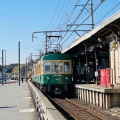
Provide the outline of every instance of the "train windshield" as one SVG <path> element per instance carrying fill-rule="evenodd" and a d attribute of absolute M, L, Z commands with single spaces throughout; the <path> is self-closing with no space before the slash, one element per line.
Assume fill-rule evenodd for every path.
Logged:
<path fill-rule="evenodd" d="M 44 72 L 50 72 L 50 70 L 51 62 L 45 62 L 44 65 Z"/>
<path fill-rule="evenodd" d="M 70 72 L 70 62 L 64 62 L 64 72 Z"/>
<path fill-rule="evenodd" d="M 52 72 L 58 72 L 56 73 L 61 72 L 63 72 L 63 66 L 62 68 L 63 64 L 62 62 L 52 62 Z"/>
<path fill-rule="evenodd" d="M 59 61 L 61 62 L 57 61 L 59 62 L 55 61 L 53 62 L 44 62 L 44 72 L 51 72 L 58 73 L 67 72 L 65 73 L 71 72 L 70 66 L 70 62 L 65 61 L 67 62 Z"/>

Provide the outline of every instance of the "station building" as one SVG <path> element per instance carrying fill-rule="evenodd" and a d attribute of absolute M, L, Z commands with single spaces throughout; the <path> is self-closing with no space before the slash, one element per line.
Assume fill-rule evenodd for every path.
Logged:
<path fill-rule="evenodd" d="M 114 14 L 97 27 L 85 35 L 76 39 L 74 43 L 73 43 L 68 47 L 62 51 L 62 53 L 66 53 L 71 55 L 72 57 L 73 69 L 73 79 L 75 87 L 75 92 L 76 96 L 79 99 L 84 101 L 106 109 L 108 109 L 112 107 L 120 107 L 120 11 L 118 11 L 118 12 Z"/>

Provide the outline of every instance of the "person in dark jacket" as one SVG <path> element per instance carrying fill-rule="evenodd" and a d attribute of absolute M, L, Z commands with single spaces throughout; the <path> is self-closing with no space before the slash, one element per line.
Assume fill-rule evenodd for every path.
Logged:
<path fill-rule="evenodd" d="M 76 83 L 77 83 L 78 77 L 78 72 L 77 65 L 73 67 L 73 82 Z"/>
<path fill-rule="evenodd" d="M 21 79 L 23 84 L 23 77 Z"/>

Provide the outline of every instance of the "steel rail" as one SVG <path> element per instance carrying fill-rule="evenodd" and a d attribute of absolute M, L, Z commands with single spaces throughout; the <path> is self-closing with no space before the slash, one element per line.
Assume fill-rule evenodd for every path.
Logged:
<path fill-rule="evenodd" d="M 67 98 L 65 98 L 67 101 L 81 108 L 95 116 L 102 120 L 109 120 L 107 118 L 89 109 L 84 106 L 79 104 L 79 105 L 74 102 L 71 100 Z"/>

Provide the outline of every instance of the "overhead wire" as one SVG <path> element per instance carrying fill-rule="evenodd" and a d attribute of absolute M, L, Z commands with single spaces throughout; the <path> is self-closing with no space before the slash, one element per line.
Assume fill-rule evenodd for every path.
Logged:
<path fill-rule="evenodd" d="M 84 9 L 80 11 L 82 11 L 78 16 L 77 15 L 73 23 L 72 24 L 74 24 L 78 18 L 79 18 Z M 70 35 L 62 44 L 71 36 L 73 32 L 70 34 Z M 96 11 L 96 9 L 102 4 L 99 4 L 94 11 Z M 87 19 L 85 19 L 83 23 L 87 20 L 90 16 L 88 16 Z M 75 31 L 77 27 L 78 28 L 81 24 L 75 28 Z M 62 39 L 64 38 L 67 33 L 66 31 L 66 33 Z M 69 30 L 71 28 L 70 26 Z M 87 2 L 88 4 L 88 1 Z M 72 26 L 73 25 L 71 25 L 71 26 Z"/>
<path fill-rule="evenodd" d="M 60 25 L 64 18 L 65 15 L 66 17 L 66 12 L 70 3 L 70 0 L 68 0 L 68 2 L 64 12 L 62 13 L 64 13 L 63 16 L 62 16 L 60 21 L 59 24 Z M 58 27 L 59 27 L 59 26 L 58 25 Z M 56 29 L 57 29 L 57 28 L 56 27 Z"/>
<path fill-rule="evenodd" d="M 79 25 L 79 26 L 75 27 L 77 28 L 78 27 L 86 21 L 91 15 L 90 15 L 80 24 Z M 65 43 L 65 41 L 67 41 L 70 36 L 71 36 L 73 32 L 71 32 L 71 33 L 64 42 L 60 44 L 63 45 L 61 44 Z M 95 8 L 93 12 L 95 12 L 101 4 L 102 3 L 98 4 L 99 5 Z M 75 30 L 76 30 L 77 29 L 75 29 Z"/>
<path fill-rule="evenodd" d="M 57 12 L 60 5 L 61 0 L 60 2 L 59 0 L 59 2 L 56 9 L 53 17 L 48 27 L 48 29 L 53 22 Z M 64 1 L 62 5 L 62 7 L 59 13 L 60 16 L 62 9 L 64 6 L 65 0 Z M 51 28 L 53 28 L 59 17 L 59 15 L 54 23 L 53 27 Z M 52 41 L 51 40 L 51 42 L 52 42 Z M 50 44 L 50 43 L 49 42 L 49 44 Z"/>
<path fill-rule="evenodd" d="M 56 15 L 58 8 L 60 4 L 61 0 L 59 0 L 59 1 L 56 8 L 55 12 L 51 20 L 51 21 L 46 30 L 49 29 L 49 28 L 53 21 Z"/>
<path fill-rule="evenodd" d="M 70 19 L 70 18 L 74 12 L 75 11 L 75 7 L 72 6 L 75 6 L 76 2 L 75 0 L 74 2 L 71 6 L 68 11 L 70 11 L 68 15 L 66 12 L 65 16 L 66 15 L 64 22 L 61 24 L 61 27 L 65 25 L 66 25 L 66 24 Z M 61 19 L 62 21 L 64 20 L 62 19 Z M 79 1 L 81 0 L 77 0 Z M 77 1 L 77 3 L 78 3 L 78 2 Z M 60 21 L 60 23 L 61 23 L 61 22 Z"/>
<path fill-rule="evenodd" d="M 76 19 L 72 24 L 74 24 L 77 20 L 78 18 L 82 13 L 89 1 L 90 0 L 87 0 L 87 1 L 80 13 L 77 17 Z M 71 25 L 69 29 L 67 31 L 63 37 L 64 38 L 72 26 L 73 25 Z M 65 41 L 62 43 L 63 44 Z M 72 33 L 73 33 L 73 32 L 72 31 Z"/>
<path fill-rule="evenodd" d="M 60 19 L 59 26 L 61 24 L 61 27 L 65 25 L 69 20 L 75 9 L 73 7 L 75 3 L 75 1 L 71 6 L 68 11 L 70 11 L 69 14 L 64 12 L 64 14 L 61 20 Z M 60 22 L 62 21 L 63 23 Z M 65 17 L 64 18 L 64 16 L 65 16 Z M 66 21 L 67 21 L 67 22 L 66 23 Z"/>
<path fill-rule="evenodd" d="M 65 4 L 65 1 L 67 0 L 64 0 L 61 8 L 58 14 L 58 16 L 53 25 L 52 28 L 54 27 L 58 20 L 60 15 L 61 15 L 61 13 Z"/>
<path fill-rule="evenodd" d="M 29 49 L 34 48 L 42 46 L 40 45 L 37 46 L 25 48 L 23 49 Z"/>
<path fill-rule="evenodd" d="M 52 27 L 53 28 L 57 22 L 59 18 L 59 16 L 60 16 L 62 11 L 65 4 L 66 0 L 64 0 L 61 8 L 57 18 Z M 54 39 L 50 40 L 51 43 L 48 44 L 51 44 L 54 40 L 56 38 L 52 38 Z M 56 29 L 57 29 L 57 28 L 56 27 Z M 53 40 L 53 41 L 52 42 L 52 40 Z"/>
<path fill-rule="evenodd" d="M 78 2 L 74 1 L 73 5 L 72 3 L 72 7 L 73 8 L 69 13 L 62 24 L 61 25 L 61 30 L 60 28 L 60 32 L 62 29 L 65 29 L 63 28 L 62 27 L 66 27 L 67 22 L 71 19 L 70 18 L 73 14 L 75 10 L 75 7 L 73 7 L 74 6 L 78 4 L 79 4 L 80 0 L 76 1 Z M 53 43 L 55 41 L 54 39 Z M 70 8 L 71 8 L 71 7 L 70 6 Z M 69 8 L 69 10 L 70 10 L 70 9 Z M 61 20 L 62 20 L 62 19 L 61 18 Z"/>
<path fill-rule="evenodd" d="M 52 18 L 50 23 L 47 28 L 48 29 L 52 23 L 54 19 L 58 9 L 60 4 L 61 0 L 59 0 L 59 1 L 56 8 L 55 12 Z"/>
<path fill-rule="evenodd" d="M 88 0 L 84 7 L 83 6 L 83 10 L 80 11 L 83 11 L 84 10 L 89 1 L 90 0 Z M 63 39 L 66 35 L 71 27 L 67 30 L 67 31 L 62 38 Z M 80 0 L 77 0 L 79 1 L 75 4 L 77 5 L 78 4 Z M 74 6 L 73 13 L 75 9 L 75 8 Z M 82 12 L 78 15 L 80 16 Z M 75 20 L 73 24 L 76 22 Z M 71 13 L 71 15 L 72 15 L 72 14 Z M 71 16 L 70 15 L 70 17 L 71 17 Z M 77 16 L 77 18 L 78 18 L 78 17 Z M 77 20 L 77 19 L 76 18 L 76 20 Z"/>
<path fill-rule="evenodd" d="M 55 28 L 60 30 L 64 29 L 67 23 L 70 22 L 70 19 L 73 14 L 75 10 L 75 7 L 72 7 L 74 8 L 70 10 L 69 14 L 66 14 L 66 12 L 68 8 L 68 5 L 71 3 L 68 2 L 67 6 L 63 15 L 59 23 L 58 27 Z M 74 23 L 78 20 L 80 16 L 82 17 L 81 14 L 82 16 L 82 12 L 80 13 L 74 18 L 73 19 L 71 23 L 71 27 L 67 30 L 66 31 L 66 32 L 63 36 L 60 42 L 62 46 L 67 40 L 68 40 L 73 33 L 72 31 L 71 34 L 64 40 L 64 39 L 68 32 L 71 28 Z M 118 6 L 120 5 L 120 2 L 117 4 L 109 11 L 97 22 L 94 24 L 99 24 L 102 20 L 103 19 L 114 9 Z M 48 27 L 49 28 L 53 21 L 57 13 L 58 9 L 58 8 L 60 5 L 60 1 L 59 1 L 55 12 L 51 21 Z M 75 30 L 87 20 L 89 20 L 87 19 L 91 16 L 89 15 L 88 17 L 81 22 L 82 23 L 78 25 L 74 30 Z M 93 13 L 94 12 L 98 9 L 101 4 L 100 4 L 94 9 Z M 62 7 L 60 10 L 59 14 L 60 16 L 63 6 Z M 54 39 L 52 39 L 51 42 L 55 42 L 56 38 Z M 57 17 L 56 21 L 57 23 L 58 19 Z M 86 2 L 88 3 L 89 0 Z M 83 11 L 85 9 L 84 7 Z M 79 1 L 81 0 L 77 0 Z M 64 41 L 62 41 L 63 39 Z M 64 6 L 64 3 L 63 4 Z M 55 27 L 55 24 L 54 25 Z"/>
<path fill-rule="evenodd" d="M 49 41 L 52 43 L 58 41 L 59 41 L 61 40 L 57 38 L 53 38 L 53 39 Z M 70 12 L 69 16 L 66 17 L 69 17 L 73 14 L 74 11 L 74 8 L 73 10 L 70 11 L 73 11 L 73 12 Z M 56 33 L 57 36 L 59 34 L 57 33 Z M 62 32 L 61 34 L 59 33 L 61 35 L 62 37 Z M 72 6 L 74 5 L 73 3 Z M 74 3 L 75 3 L 75 2 L 74 1 Z M 65 13 L 65 12 L 64 11 L 64 13 Z M 64 15 L 63 14 L 63 16 L 64 16 Z M 66 20 L 66 19 L 65 18 L 65 20 Z M 67 23 L 66 22 L 66 24 L 67 24 Z M 57 39 L 57 40 L 56 41 L 56 39 Z"/>
<path fill-rule="evenodd" d="M 117 7 L 120 5 L 120 2 L 118 3 L 111 9 L 109 11 L 97 22 L 94 24 L 99 24 L 107 15 Z"/>
<path fill-rule="evenodd" d="M 68 18 L 64 19 L 68 21 L 67 22 L 62 24 L 62 25 L 66 26 L 63 24 L 68 24 L 66 23 L 70 20 L 69 19 L 72 15 L 75 10 L 75 6 L 70 13 L 69 16 L 66 17 Z M 81 14 L 80 13 L 77 17 L 76 15 L 76 20 L 72 23 L 74 24 L 78 18 Z M 75 4 L 77 5 L 80 1 L 81 0 L 77 0 L 79 1 Z M 83 9 L 84 11 L 84 9 L 86 5 L 85 5 Z M 67 34 L 68 30 L 67 30 L 66 34 L 64 36 Z M 86 2 L 88 3 L 89 0 Z M 51 42 L 53 42 L 56 40 L 54 39 L 55 40 Z M 71 28 L 70 26 L 69 30 Z M 62 39 L 64 38 L 63 36 Z M 81 11 L 81 13 L 82 13 L 82 12 Z"/>
<path fill-rule="evenodd" d="M 82 14 L 82 12 L 80 14 L 78 14 L 78 16 L 76 16 L 76 18 L 74 19 L 72 24 L 74 24 L 80 16 Z M 70 30 L 71 27 L 67 30 L 66 34 L 64 34 L 64 36 L 62 37 L 62 39 L 66 36 L 66 34 L 68 33 L 68 30 Z M 68 18 L 72 16 L 67 17 L 67 23 L 70 20 Z M 84 6 L 82 11 L 85 9 L 85 6 Z M 76 31 L 76 28 L 78 28 L 78 26 L 75 28 Z M 85 22 L 89 17 L 87 19 L 85 19 Z M 68 39 L 69 37 L 62 44 Z M 87 2 L 88 3 L 89 0 Z M 73 11 L 75 10 L 73 9 Z M 81 24 L 79 25 L 80 26 Z M 72 34 L 73 32 L 71 33 Z M 55 40 L 53 41 L 54 42 Z M 65 25 L 63 24 L 65 26 Z M 86 4 L 87 5 L 87 4 Z M 99 7 L 99 6 L 98 7 Z M 69 15 L 70 15 L 70 14 Z M 72 15 L 72 14 L 71 15 Z M 66 19 L 65 20 L 66 20 Z M 72 25 L 71 26 L 72 26 Z M 71 36 L 71 35 L 70 35 Z M 62 41 L 62 40 L 61 40 Z"/>

